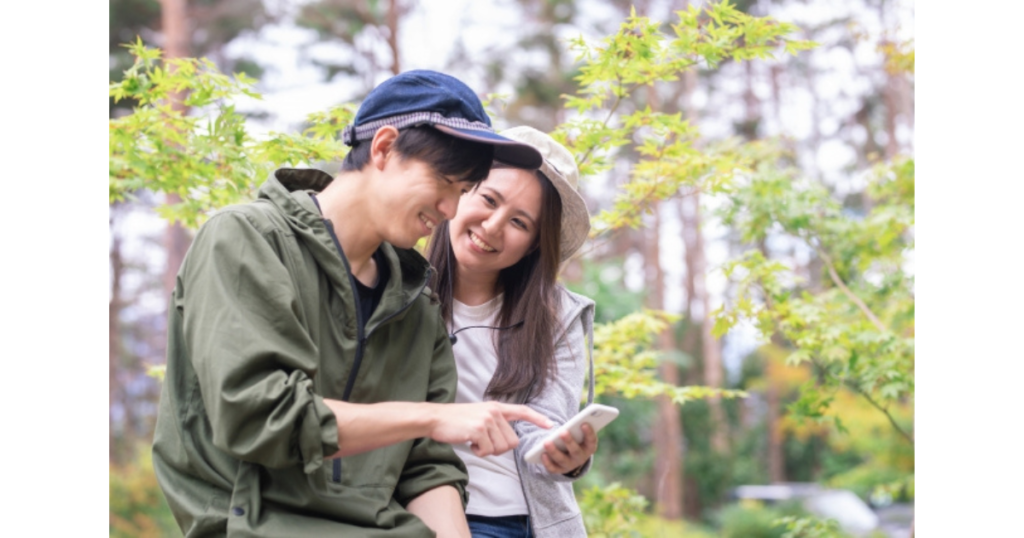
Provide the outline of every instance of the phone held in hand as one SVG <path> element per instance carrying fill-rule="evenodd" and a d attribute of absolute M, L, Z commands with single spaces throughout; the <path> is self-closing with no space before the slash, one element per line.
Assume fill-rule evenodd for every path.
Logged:
<path fill-rule="evenodd" d="M 536 444 L 524 457 L 526 462 L 537 464 L 542 463 L 541 456 L 544 452 L 544 443 L 551 440 L 558 449 L 565 451 L 566 447 L 560 437 L 561 433 L 568 430 L 576 442 L 582 442 L 584 436 L 581 426 L 585 423 L 590 425 L 596 433 L 618 416 L 619 410 L 613 407 L 599 404 L 591 404 L 582 410 L 560 427 L 555 429 L 541 442 Z"/>

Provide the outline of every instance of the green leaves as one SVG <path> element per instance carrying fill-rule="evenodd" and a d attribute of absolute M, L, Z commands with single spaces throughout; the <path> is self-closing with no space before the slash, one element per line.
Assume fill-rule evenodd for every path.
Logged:
<path fill-rule="evenodd" d="M 794 271 L 796 264 L 787 260 L 769 260 L 763 247 L 751 249 L 725 266 L 725 273 L 735 286 L 735 298 L 716 313 L 716 334 L 721 334 L 744 317 L 753 320 L 765 339 L 779 338 L 794 349 L 785 362 L 794 367 L 807 363 L 814 366 L 817 380 L 802 387 L 800 399 L 789 407 L 793 418 L 836 421 L 836 415 L 827 413 L 836 390 L 850 389 L 888 417 L 898 433 L 913 441 L 889 413 L 890 408 L 914 396 L 913 279 L 904 273 L 905 256 L 913 250 L 913 160 L 902 157 L 875 169 L 866 190 L 873 199 L 869 210 L 863 216 L 846 210 L 822 185 L 798 177 L 783 153 L 766 145 L 749 149 L 752 168 L 737 183 L 720 215 L 726 224 L 737 229 L 744 241 L 763 246 L 768 240 L 787 241 L 817 258 L 821 272 L 814 287 Z"/>
<path fill-rule="evenodd" d="M 678 320 L 678 316 L 659 311 L 643 310 L 606 324 L 595 326 L 595 389 L 598 394 L 618 395 L 627 398 L 655 398 L 664 395 L 679 405 L 693 399 L 716 397 L 734 398 L 747 396 L 743 391 L 727 390 L 701 386 L 678 387 L 658 380 L 657 367 L 664 358 L 650 348 L 654 336 L 667 328 L 668 324 Z"/>
<path fill-rule="evenodd" d="M 216 208 L 251 199 L 260 182 L 275 168 L 341 160 L 348 149 L 338 141 L 338 135 L 355 113 L 350 105 L 311 114 L 308 119 L 309 126 L 302 135 L 272 133 L 259 139 L 250 134 L 243 115 L 237 111 L 234 103 L 241 98 L 261 98 L 253 89 L 255 80 L 243 74 L 228 76 L 221 74 L 210 60 L 186 58 L 163 61 L 160 50 L 147 48 L 139 40 L 127 46 L 136 60 L 121 82 L 110 84 L 110 96 L 116 100 L 131 99 L 139 103 L 130 115 L 110 120 L 109 153 L 109 199 L 111 203 L 129 198 L 142 189 L 181 196 L 182 202 L 157 207 L 161 217 L 195 228 Z M 189 116 L 189 109 L 202 109 L 203 115 Z"/>
<path fill-rule="evenodd" d="M 626 537 L 641 536 L 634 530 L 643 515 L 648 502 L 643 496 L 617 483 L 613 483 L 605 487 L 594 486 L 583 490 L 579 497 L 580 507 L 588 534 L 593 536 L 608 537 Z"/>
<path fill-rule="evenodd" d="M 841 531 L 839 523 L 835 520 L 830 518 L 821 519 L 813 517 L 804 517 L 788 516 L 775 520 L 775 526 L 783 526 L 787 531 L 782 535 L 782 538 L 841 538 L 846 535 Z"/>
<path fill-rule="evenodd" d="M 589 44 L 581 37 L 570 40 L 570 45 L 579 63 L 578 94 L 565 96 L 567 108 L 575 112 L 576 116 L 557 128 L 555 137 L 574 153 L 583 178 L 609 171 L 620 149 L 627 147 L 639 155 L 611 208 L 599 214 L 592 224 L 592 237 L 623 227 L 636 227 L 659 201 L 696 190 L 714 193 L 730 191 L 734 174 L 745 167 L 742 156 L 729 146 L 698 148 L 699 132 L 678 113 L 662 113 L 643 105 L 642 94 L 655 95 L 664 85 L 676 82 L 685 71 L 703 67 L 712 68 L 725 59 L 740 60 L 771 57 L 785 45 L 793 52 L 811 47 L 814 43 L 790 40 L 788 36 L 796 31 L 794 26 L 745 14 L 726 2 L 676 12 L 679 22 L 670 26 L 673 34 L 663 34 L 661 22 L 637 15 L 634 10 L 617 32 L 595 44 Z M 635 104 L 635 110 L 622 112 L 623 103 Z"/>

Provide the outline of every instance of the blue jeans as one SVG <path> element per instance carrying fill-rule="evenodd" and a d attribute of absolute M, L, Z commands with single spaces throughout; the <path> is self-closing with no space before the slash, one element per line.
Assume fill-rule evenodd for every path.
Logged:
<path fill-rule="evenodd" d="M 489 517 L 474 515 L 467 515 L 468 524 L 473 538 L 533 538 L 528 516 L 524 515 L 493 517 Z"/>

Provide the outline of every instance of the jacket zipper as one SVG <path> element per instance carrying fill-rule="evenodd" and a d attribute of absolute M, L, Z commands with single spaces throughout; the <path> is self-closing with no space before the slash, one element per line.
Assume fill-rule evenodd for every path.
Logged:
<path fill-rule="evenodd" d="M 360 298 L 350 266 L 334 231 L 330 220 L 324 218 L 324 223 L 332 238 L 345 267 L 354 298 L 357 322 L 357 345 L 355 358 L 341 400 L 348 401 L 352 391 L 362 362 L 364 347 L 369 335 L 364 333 L 365 325 L 362 319 Z M 413 295 L 411 300 L 379 323 L 378 327 L 382 326 L 389 320 L 408 309 L 426 286 L 430 279 L 431 269 L 427 268 L 426 277 L 418 292 Z M 334 483 L 341 483 L 342 458 L 333 459 L 332 479 Z"/>
<path fill-rule="evenodd" d="M 363 355 L 364 346 L 370 335 L 373 331 L 368 334 L 364 334 L 364 327 L 360 315 L 361 309 L 359 304 L 358 293 L 354 293 L 356 299 L 358 330 L 358 340 L 355 360 L 343 394 L 342 400 L 347 402 L 354 387 L 355 378 L 358 374 Z M 429 282 L 431 272 L 428 268 L 426 277 L 418 292 L 413 295 L 411 300 L 409 301 L 398 310 L 394 312 L 380 322 L 377 327 L 383 326 L 388 321 L 409 308 Z M 333 461 L 333 469 L 332 478 L 335 483 L 340 483 L 341 479 L 341 458 L 338 458 Z M 355 292 L 354 278 L 349 270 L 350 284 Z"/>
<path fill-rule="evenodd" d="M 350 266 L 338 239 L 333 229 L 333 225 L 330 220 L 324 218 L 324 223 L 339 253 L 346 271 L 355 304 L 357 336 L 357 344 L 355 357 L 341 400 L 347 402 L 354 387 L 354 380 L 358 374 L 362 359 L 365 340 L 363 319 L 362 321 L 360 298 Z M 332 482 L 341 483 L 341 473 L 342 461 L 340 457 L 333 460 L 332 465 Z"/>

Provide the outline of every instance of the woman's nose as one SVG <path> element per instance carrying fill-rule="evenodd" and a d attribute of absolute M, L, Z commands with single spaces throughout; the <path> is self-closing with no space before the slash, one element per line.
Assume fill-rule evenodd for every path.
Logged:
<path fill-rule="evenodd" d="M 482 221 L 482 227 L 489 235 L 493 235 L 500 231 L 500 217 L 497 211 L 493 211 Z"/>

